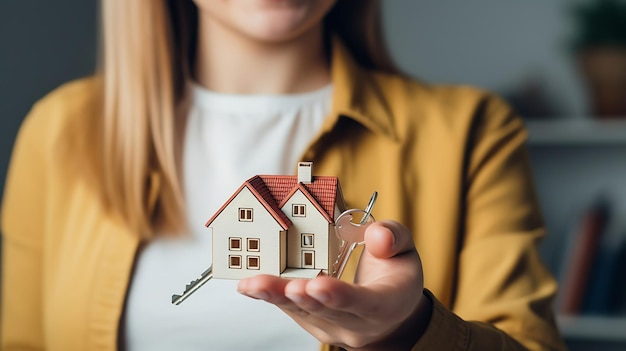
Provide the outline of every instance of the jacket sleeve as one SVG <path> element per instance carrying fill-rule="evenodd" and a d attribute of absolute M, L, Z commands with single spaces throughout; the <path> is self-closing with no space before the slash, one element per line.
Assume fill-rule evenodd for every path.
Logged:
<path fill-rule="evenodd" d="M 427 329 L 413 350 L 565 350 L 554 321 L 551 303 L 557 289 L 556 283 L 541 262 L 537 246 L 545 231 L 534 189 L 525 142 L 527 135 L 522 122 L 505 103 L 494 97 L 487 97 L 479 105 L 468 128 L 463 180 L 464 190 L 461 196 L 462 211 L 457 279 L 451 307 L 446 309 L 432 294 L 427 293 L 433 302 L 433 313 Z"/>
<path fill-rule="evenodd" d="M 44 210 L 45 194 L 45 168 L 46 160 L 43 154 L 44 142 L 40 136 L 44 135 L 45 126 L 40 123 L 41 107 L 37 104 L 23 124 L 16 141 L 5 186 L 2 208 L 2 292 L 0 350 L 43 350 L 42 296 L 43 264 L 41 235 L 45 220 Z"/>

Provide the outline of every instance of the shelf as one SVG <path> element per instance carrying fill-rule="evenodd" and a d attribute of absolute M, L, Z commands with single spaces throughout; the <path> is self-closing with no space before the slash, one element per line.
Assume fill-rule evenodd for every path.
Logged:
<path fill-rule="evenodd" d="M 559 316 L 557 319 L 562 335 L 567 339 L 576 339 L 597 340 L 615 342 L 626 342 L 626 317 L 607 317 L 585 316 Z"/>
<path fill-rule="evenodd" d="M 525 122 L 529 132 L 529 143 L 531 146 L 536 145 L 554 146 L 565 145 L 597 146 L 610 145 L 621 145 L 626 146 L 626 118 L 610 120 L 603 120 L 588 118 L 584 119 L 583 118 L 573 119 L 532 120 Z"/>

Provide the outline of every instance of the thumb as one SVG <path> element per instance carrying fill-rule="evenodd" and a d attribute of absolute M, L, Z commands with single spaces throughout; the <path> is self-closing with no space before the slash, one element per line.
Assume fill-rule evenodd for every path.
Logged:
<path fill-rule="evenodd" d="M 379 258 L 389 258 L 411 251 L 415 251 L 415 246 L 410 232 L 408 228 L 397 222 L 388 220 L 375 222 L 368 227 L 365 232 L 365 236 L 366 250 L 373 256 Z"/>

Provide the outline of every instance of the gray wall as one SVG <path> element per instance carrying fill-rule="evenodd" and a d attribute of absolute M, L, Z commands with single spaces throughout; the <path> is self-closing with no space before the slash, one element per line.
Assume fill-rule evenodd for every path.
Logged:
<path fill-rule="evenodd" d="M 387 35 L 391 49 L 399 65 L 408 73 L 432 82 L 461 83 L 475 85 L 494 91 L 503 91 L 511 89 L 524 80 L 530 78 L 540 79 L 546 86 L 547 94 L 562 107 L 562 113 L 577 116 L 586 113 L 586 99 L 567 45 L 571 30 L 571 23 L 568 13 L 568 7 L 581 0 L 536 0 L 524 1 L 502 0 L 385 0 L 384 5 Z"/>
<path fill-rule="evenodd" d="M 34 102 L 65 81 L 90 74 L 94 67 L 96 47 L 96 0 L 0 0 L 0 184 L 4 184 L 6 171 L 13 143 L 20 123 Z"/>

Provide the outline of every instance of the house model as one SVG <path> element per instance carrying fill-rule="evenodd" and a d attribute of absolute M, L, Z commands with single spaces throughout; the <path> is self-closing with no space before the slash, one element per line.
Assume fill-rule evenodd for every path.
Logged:
<path fill-rule="evenodd" d="M 219 210 L 207 221 L 206 226 L 212 230 L 213 254 L 213 278 L 240 279 L 260 274 L 270 274 L 288 278 L 312 278 L 323 272 L 327 274 L 331 271 L 339 251 L 339 241 L 335 233 L 335 220 L 346 208 L 338 178 L 329 176 L 312 176 L 312 162 L 299 162 L 297 176 L 273 175 L 257 175 L 245 181 Z"/>

